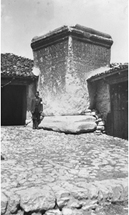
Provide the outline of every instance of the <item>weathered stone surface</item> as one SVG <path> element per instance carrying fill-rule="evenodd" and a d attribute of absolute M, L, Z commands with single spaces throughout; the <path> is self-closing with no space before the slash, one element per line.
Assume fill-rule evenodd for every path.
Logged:
<path fill-rule="evenodd" d="M 66 132 L 67 133 L 76 133 L 85 132 L 94 131 L 96 127 L 95 118 L 91 116 L 77 115 L 79 116 L 61 116 L 45 117 L 43 121 L 41 122 L 40 126 L 44 128 L 49 129 L 56 131 Z"/>
<path fill-rule="evenodd" d="M 73 215 L 73 211 L 72 213 L 73 210 L 69 208 L 63 208 L 62 210 L 62 214 L 65 215 Z"/>
<path fill-rule="evenodd" d="M 24 211 L 23 210 L 19 210 L 16 215 L 24 215 Z M 10 215 L 10 214 L 9 213 L 9 215 Z"/>
<path fill-rule="evenodd" d="M 81 202 L 76 199 L 72 197 L 68 203 L 67 205 L 69 209 L 70 208 L 76 209 L 81 208 Z"/>
<path fill-rule="evenodd" d="M 6 195 L 2 192 L 1 195 L 1 214 L 5 214 L 7 207 L 8 199 Z"/>
<path fill-rule="evenodd" d="M 25 190 L 21 190 L 17 191 L 17 194 L 20 195 L 20 204 L 21 208 L 23 208 L 26 212 L 38 210 L 48 210 L 53 208 L 55 204 L 55 197 L 53 191 L 52 193 L 52 189 L 47 186 L 43 187 L 34 187 L 28 188 Z"/>
<path fill-rule="evenodd" d="M 71 190 L 71 194 L 75 199 L 80 200 L 87 200 L 89 196 L 89 190 L 85 188 L 76 187 L 75 186 L 73 190 Z"/>
<path fill-rule="evenodd" d="M 96 121 L 98 124 L 102 122 L 103 122 L 102 119 L 103 118 L 100 118 L 96 119 Z"/>
<path fill-rule="evenodd" d="M 127 201 L 128 197 L 126 196 L 125 198 L 125 193 L 126 193 L 124 189 L 124 184 L 127 183 L 127 178 L 124 178 L 121 182 L 121 180 L 116 181 L 114 180 L 113 179 L 109 181 L 110 180 L 98 181 L 94 182 L 95 186 L 97 186 L 97 189 L 99 190 L 98 199 L 101 201 L 102 200 L 106 201 L 115 202 Z"/>
<path fill-rule="evenodd" d="M 8 203 L 8 205 L 7 210 L 12 213 L 15 213 L 17 211 L 20 204 L 20 196 L 14 193 L 13 192 L 10 196 Z"/>
<path fill-rule="evenodd" d="M 97 125 L 96 129 L 102 131 L 106 128 L 105 127 L 101 125 Z"/>
<path fill-rule="evenodd" d="M 78 209 L 80 210 L 75 209 L 67 208 L 64 207 L 62 210 L 62 215 L 83 215 L 82 210 Z"/>
<path fill-rule="evenodd" d="M 99 192 L 98 187 L 94 185 L 92 183 L 88 185 L 89 192 L 89 196 L 91 200 L 93 199 L 97 199 L 98 197 Z"/>
<path fill-rule="evenodd" d="M 101 135 L 102 133 L 102 131 L 100 130 L 96 130 L 95 133 L 97 135 Z"/>
<path fill-rule="evenodd" d="M 105 122 L 104 124 L 104 121 L 99 121 L 98 124 L 98 126 L 104 126 Z"/>
<path fill-rule="evenodd" d="M 123 198 L 123 190 L 122 186 L 118 185 L 120 186 L 114 186 L 116 187 L 112 188 L 113 192 L 113 197 L 112 202 L 117 202 L 122 200 Z"/>
<path fill-rule="evenodd" d="M 97 110 L 101 113 L 104 119 L 105 121 L 107 116 L 107 115 L 110 111 L 110 98 L 109 85 L 107 82 L 106 84 L 104 80 L 100 80 L 97 89 L 96 104 L 96 106 Z"/>
<path fill-rule="evenodd" d="M 49 210 L 45 212 L 45 215 L 62 215 L 62 212 L 58 209 L 52 209 L 54 210 Z"/>
<path fill-rule="evenodd" d="M 88 178 L 89 177 L 89 173 L 86 168 L 82 168 L 78 173 L 78 176 L 81 177 Z"/>
<path fill-rule="evenodd" d="M 125 202 L 128 198 L 128 180 L 123 180 L 122 178 L 121 184 L 124 190 L 123 191 L 123 197 L 125 200 Z"/>
<path fill-rule="evenodd" d="M 42 215 L 42 213 L 40 212 L 35 212 L 30 215 Z"/>
<path fill-rule="evenodd" d="M 97 201 L 92 201 L 90 202 L 90 201 L 86 203 L 88 204 L 83 205 L 82 210 L 86 212 L 85 213 L 90 210 L 92 209 L 96 209 L 98 206 Z"/>
<path fill-rule="evenodd" d="M 66 190 L 61 188 L 62 187 L 54 187 L 54 190 L 57 204 L 60 209 L 61 209 L 68 204 L 69 201 L 71 197 L 70 194 L 70 192 Z"/>

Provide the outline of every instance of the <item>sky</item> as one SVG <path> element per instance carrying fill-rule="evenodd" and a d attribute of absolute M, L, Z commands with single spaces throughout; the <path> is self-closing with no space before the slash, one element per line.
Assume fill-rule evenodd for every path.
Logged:
<path fill-rule="evenodd" d="M 1 0 L 1 53 L 12 53 L 21 56 L 33 59 L 33 53 L 30 45 L 33 37 L 43 35 L 55 29 L 64 25 L 72 26 L 78 24 L 88 27 L 92 28 L 99 31 L 110 34 L 114 42 L 111 48 L 111 62 L 122 62 L 120 63 L 128 62 L 128 0 Z"/>

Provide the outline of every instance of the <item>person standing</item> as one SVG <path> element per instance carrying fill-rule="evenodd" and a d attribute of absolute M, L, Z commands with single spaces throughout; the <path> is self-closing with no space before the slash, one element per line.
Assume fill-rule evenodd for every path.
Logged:
<path fill-rule="evenodd" d="M 31 107 L 32 118 L 33 124 L 33 129 L 37 129 L 39 124 L 40 124 L 41 120 L 41 118 L 40 118 L 43 111 L 43 105 L 42 100 L 39 96 L 39 92 L 37 91 L 35 96 L 32 100 Z"/>

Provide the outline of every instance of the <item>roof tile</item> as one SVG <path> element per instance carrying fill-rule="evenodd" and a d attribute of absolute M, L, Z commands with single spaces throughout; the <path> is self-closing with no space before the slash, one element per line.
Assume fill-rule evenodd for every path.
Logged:
<path fill-rule="evenodd" d="M 33 67 L 34 65 L 33 60 L 23 57 L 19 56 L 9 53 L 4 53 L 6 54 L 1 54 L 1 77 L 12 77 L 17 76 L 15 77 L 30 78 L 36 78 L 32 72 Z"/>

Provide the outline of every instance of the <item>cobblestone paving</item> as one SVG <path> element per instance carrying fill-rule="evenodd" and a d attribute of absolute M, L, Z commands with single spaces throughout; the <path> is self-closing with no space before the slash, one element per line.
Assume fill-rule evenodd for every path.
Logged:
<path fill-rule="evenodd" d="M 50 131 L 46 131 L 41 129 L 37 130 L 32 130 L 31 127 L 2 127 L 1 132 L 1 140 L 2 144 L 1 148 L 2 152 L 7 156 L 8 161 L 2 161 L 2 186 L 7 188 L 11 187 L 42 183 L 57 183 L 58 185 L 65 181 L 78 184 L 79 183 L 88 182 L 98 180 L 110 179 L 115 178 L 127 177 L 127 141 L 118 138 L 114 138 L 106 135 L 97 136 L 94 134 L 68 135 L 61 133 L 54 132 Z"/>
<path fill-rule="evenodd" d="M 125 178 L 128 174 L 127 163 L 128 165 L 128 154 L 127 141 L 118 138 L 114 138 L 106 135 L 102 135 L 98 136 L 92 133 L 88 134 L 74 135 L 68 135 L 61 133 L 50 131 L 46 131 L 42 129 L 34 130 L 30 127 L 26 127 L 18 126 L 20 127 L 10 126 L 10 127 L 1 127 L 1 151 L 6 156 L 6 160 L 1 162 L 1 185 L 2 189 L 8 191 L 13 188 L 24 187 L 29 187 L 48 184 L 47 185 L 69 186 L 68 184 L 76 185 L 82 187 L 84 183 L 104 180 L 109 179 Z"/>

